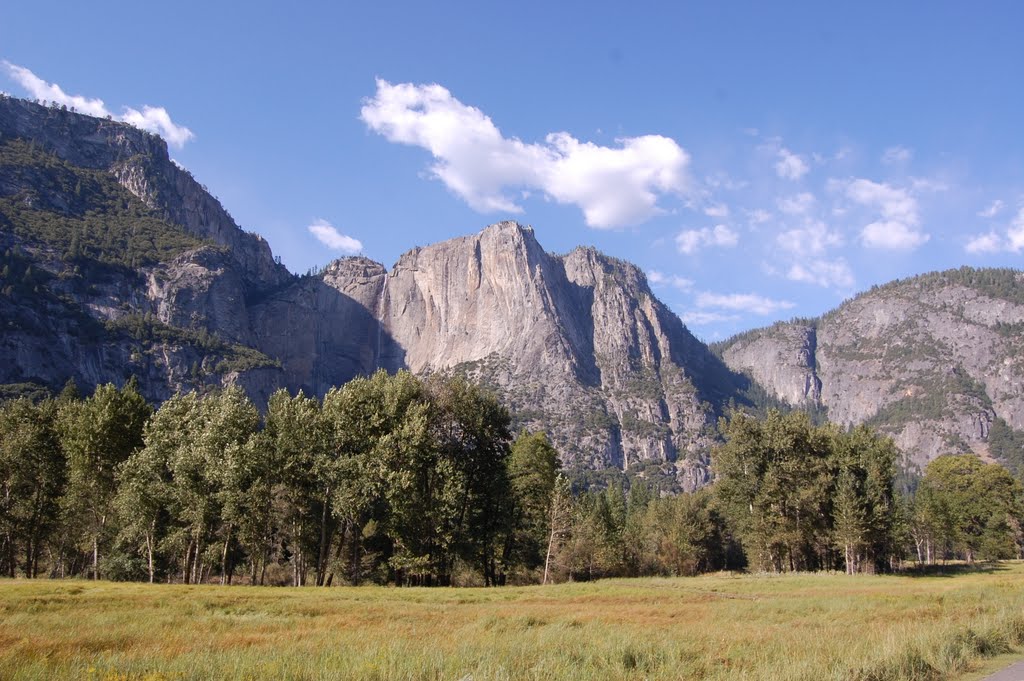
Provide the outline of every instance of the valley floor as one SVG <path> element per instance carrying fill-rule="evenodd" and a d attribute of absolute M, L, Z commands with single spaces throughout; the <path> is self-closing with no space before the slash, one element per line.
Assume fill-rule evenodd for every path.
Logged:
<path fill-rule="evenodd" d="M 295 588 L 149 585 L 77 581 L 0 581 L 0 678 L 9 679 L 441 679 L 740 679 L 957 679 L 977 668 L 983 658 L 1014 652 L 1024 644 L 1024 563 L 1008 562 L 986 568 L 925 576 L 765 575 L 712 575 L 693 578 L 617 580 L 555 586 L 487 589 Z"/>

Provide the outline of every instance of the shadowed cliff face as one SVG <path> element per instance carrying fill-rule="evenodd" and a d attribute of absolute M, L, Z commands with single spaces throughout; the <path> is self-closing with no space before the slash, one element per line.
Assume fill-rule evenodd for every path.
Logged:
<path fill-rule="evenodd" d="M 876 288 L 846 303 L 814 323 L 786 323 L 742 335 L 723 344 L 723 358 L 734 370 L 747 372 L 780 399 L 792 404 L 817 404 L 826 408 L 830 420 L 846 425 L 867 422 L 893 435 L 898 446 L 920 464 L 944 453 L 973 451 L 987 458 L 990 425 L 998 416 L 1014 430 L 1024 430 L 1024 334 L 1024 274 L 1010 270 L 975 270 L 965 269 L 922 276 Z"/>
<path fill-rule="evenodd" d="M 42 277 L 30 294 L 0 299 L 8 324 L 0 343 L 0 383 L 34 382 L 56 388 L 72 376 L 85 388 L 139 374 L 145 394 L 158 402 L 177 391 L 238 382 L 261 405 L 277 387 L 321 395 L 334 386 L 377 369 L 462 373 L 498 390 L 523 426 L 547 429 L 569 465 L 584 468 L 652 466 L 691 490 L 707 481 L 708 425 L 731 392 L 730 374 L 651 293 L 638 268 L 583 247 L 561 257 L 545 253 L 530 230 L 512 222 L 498 223 L 476 234 L 409 251 L 389 270 L 365 258 L 341 258 L 316 276 L 294 277 L 276 263 L 265 241 L 240 229 L 215 198 L 170 160 L 163 140 L 123 124 L 3 97 L 0 106 L 0 222 L 1 244 Z M 79 234 L 104 244 L 77 244 Z"/>
<path fill-rule="evenodd" d="M 260 306 L 256 316 L 261 347 L 283 360 L 288 385 L 307 385 L 322 393 L 346 369 L 364 372 L 380 367 L 390 370 L 405 367 L 417 373 L 453 371 L 489 384 L 499 392 L 524 426 L 547 429 L 569 465 L 591 468 L 655 465 L 677 477 L 687 489 L 706 482 L 708 438 L 705 429 L 732 388 L 699 384 L 709 376 L 731 375 L 652 294 L 638 268 L 583 247 L 561 257 L 545 254 L 530 228 L 504 221 L 473 235 L 406 252 L 390 272 L 360 257 L 332 263 L 317 280 L 292 287 Z M 270 325 L 290 314 L 288 338 L 274 344 Z M 337 367 L 316 380 L 316 371 L 325 361 Z"/>

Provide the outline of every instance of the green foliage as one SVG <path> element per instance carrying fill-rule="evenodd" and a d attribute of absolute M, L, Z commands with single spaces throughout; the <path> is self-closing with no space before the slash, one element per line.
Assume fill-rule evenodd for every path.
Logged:
<path fill-rule="evenodd" d="M 913 532 L 920 561 L 927 562 L 958 556 L 966 560 L 1007 558 L 1019 555 L 1021 542 L 1021 521 L 1024 516 L 1024 487 L 1001 465 L 984 463 L 974 455 L 943 455 L 929 463 L 913 500 Z"/>
<path fill-rule="evenodd" d="M 134 379 L 120 389 L 110 384 L 99 386 L 91 397 L 81 401 L 64 402 L 60 407 L 57 422 L 61 447 L 67 458 L 67 490 L 62 500 L 66 537 L 73 545 L 92 550 L 92 577 L 99 578 L 99 560 L 101 549 L 105 549 L 111 534 L 111 510 L 117 489 L 115 476 L 119 466 L 141 447 L 143 430 L 153 410 L 139 394 Z"/>
<path fill-rule="evenodd" d="M 0 256 L 0 295 L 23 303 L 25 299 L 34 300 L 47 297 L 46 286 L 53 278 L 51 274 L 15 249 L 7 249 Z M 2 227 L 2 216 L 0 216 L 0 227 Z"/>
<path fill-rule="evenodd" d="M 891 441 L 877 436 L 864 426 L 845 433 L 832 426 L 814 427 L 805 415 L 770 412 L 763 422 L 739 413 L 722 425 L 725 443 L 713 452 L 716 476 L 715 495 L 727 521 L 756 567 L 772 571 L 832 568 L 843 565 L 848 572 L 886 569 L 899 552 L 893 534 L 895 507 L 893 487 L 897 452 Z"/>
<path fill-rule="evenodd" d="M 246 371 L 261 368 L 281 368 L 280 362 L 267 356 L 255 348 L 239 344 L 227 343 L 205 329 L 185 329 L 165 324 L 150 314 L 131 314 L 104 323 L 108 333 L 122 335 L 140 342 L 148 349 L 154 344 L 174 344 L 193 347 L 215 358 L 212 369 L 214 373 L 221 374 Z"/>
<path fill-rule="evenodd" d="M 24 397 L 33 402 L 38 402 L 50 396 L 51 392 L 47 386 L 33 382 L 25 382 L 23 383 L 0 384 L 0 402 L 13 400 Z"/>
<path fill-rule="evenodd" d="M 25 398 L 0 404 L 0 574 L 16 576 L 20 564 L 21 573 L 28 577 L 39 575 L 41 554 L 59 525 L 59 502 L 65 486 L 65 462 L 56 427 L 57 405 L 52 399 L 36 404 Z"/>
<path fill-rule="evenodd" d="M 988 439 L 990 454 L 1018 476 L 1018 479 L 1024 472 L 1024 434 L 1011 428 L 1003 418 L 997 416 L 993 421 L 990 428 Z"/>
<path fill-rule="evenodd" d="M 725 443 L 714 452 L 717 483 L 694 494 L 676 494 L 663 482 L 674 464 L 651 462 L 579 477 L 576 496 L 559 468 L 558 455 L 544 434 L 524 432 L 511 443 L 509 414 L 490 393 L 460 378 L 379 372 L 330 391 L 323 400 L 278 391 L 271 397 L 264 420 L 240 388 L 172 396 L 153 414 L 131 381 L 120 390 L 108 384 L 82 400 L 71 382 L 56 399 L 12 401 L 0 406 L 0 564 L 3 573 L 69 575 L 204 583 L 214 574 L 226 585 L 244 568 L 251 584 L 324 585 L 370 581 L 412 585 L 580 580 L 619 576 L 680 575 L 746 566 L 779 571 L 845 568 L 849 573 L 891 569 L 907 542 L 924 547 L 928 556 L 1000 557 L 1015 554 L 1020 544 L 1021 488 L 1005 470 L 973 460 L 933 463 L 919 484 L 902 485 L 917 496 L 906 504 L 894 495 L 897 453 L 892 442 L 861 426 L 845 433 L 834 426 L 815 427 L 806 415 L 771 411 L 763 421 L 741 413 L 722 423 Z"/>
<path fill-rule="evenodd" d="M 508 468 L 512 495 L 515 502 L 512 508 L 511 530 L 503 559 L 512 564 L 517 564 L 528 570 L 537 568 L 544 564 L 551 539 L 551 524 L 552 506 L 560 465 L 557 452 L 544 432 L 531 433 L 522 431 L 511 446 Z"/>
<path fill-rule="evenodd" d="M 11 186 L 20 188 L 18 192 L 0 199 L 0 226 L 31 242 L 44 243 L 56 249 L 69 261 L 87 259 L 113 265 L 133 268 L 170 260 L 185 251 L 207 243 L 169 222 L 121 186 L 109 172 L 73 166 L 54 155 L 43 152 L 24 140 L 8 138 L 0 142 L 0 176 Z"/>

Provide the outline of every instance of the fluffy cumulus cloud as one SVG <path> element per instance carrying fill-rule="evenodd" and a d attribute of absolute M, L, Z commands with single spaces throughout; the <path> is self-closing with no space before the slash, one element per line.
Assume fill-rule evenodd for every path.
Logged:
<path fill-rule="evenodd" d="M 722 309 L 740 312 L 748 312 L 760 315 L 771 315 L 783 310 L 794 308 L 794 303 L 783 300 L 775 300 L 753 293 L 743 294 L 739 293 L 727 294 L 719 294 L 708 292 L 700 292 L 696 298 L 696 304 L 698 308 Z"/>
<path fill-rule="evenodd" d="M 752 210 L 747 210 L 746 213 L 749 225 L 755 228 L 772 220 L 772 215 L 770 212 L 763 209 L 754 209 Z"/>
<path fill-rule="evenodd" d="M 141 112 L 133 108 L 126 107 L 119 119 L 138 128 L 160 135 L 171 145 L 180 148 L 187 142 L 194 138 L 192 131 L 185 127 L 177 125 L 173 122 L 165 108 L 144 106 Z"/>
<path fill-rule="evenodd" d="M 677 249 L 680 253 L 689 255 L 694 253 L 706 246 L 733 247 L 738 244 L 739 234 L 725 225 L 717 225 L 712 228 L 704 228 L 697 230 L 682 230 L 675 238 Z"/>
<path fill-rule="evenodd" d="M 917 199 L 906 189 L 861 178 L 857 178 L 840 184 L 844 186 L 845 196 L 852 201 L 875 212 L 877 218 L 861 230 L 861 241 L 866 247 L 889 250 L 912 250 L 927 242 L 930 236 L 919 229 L 920 219 Z"/>
<path fill-rule="evenodd" d="M 1020 253 L 1024 248 L 1024 208 L 1021 208 L 1002 233 L 993 230 L 985 234 L 978 235 L 970 239 L 965 246 L 965 250 L 969 253 L 976 254 L 994 253 L 1003 252 Z"/>
<path fill-rule="evenodd" d="M 906 251 L 913 250 L 922 245 L 929 240 L 930 236 L 905 223 L 897 221 L 883 221 L 875 221 L 864 227 L 861 233 L 861 238 L 864 245 L 873 248 L 888 250 L 901 250 Z"/>
<path fill-rule="evenodd" d="M 542 143 L 528 143 L 504 136 L 491 119 L 480 110 L 462 103 L 441 85 L 394 84 L 378 79 L 376 95 L 365 102 L 360 117 L 369 128 L 389 141 L 424 148 L 435 157 L 429 171 L 473 208 L 481 212 L 523 212 L 515 197 L 518 192 L 538 190 L 559 203 L 579 206 L 589 227 L 612 228 L 638 224 L 662 212 L 657 201 L 665 194 L 682 195 L 689 191 L 688 173 L 689 155 L 672 139 L 658 135 L 621 138 L 613 148 L 580 141 L 564 131 L 548 134 Z"/>
<path fill-rule="evenodd" d="M 342 233 L 327 221 L 318 218 L 307 229 L 316 239 L 329 248 L 347 255 L 354 255 L 360 253 L 363 249 L 362 243 L 358 240 Z"/>
<path fill-rule="evenodd" d="M 682 277 L 678 275 L 669 275 L 656 270 L 649 270 L 646 274 L 649 283 L 655 287 L 671 287 L 683 291 L 691 290 L 694 284 L 693 280 Z"/>
<path fill-rule="evenodd" d="M 705 326 L 718 323 L 738 321 L 741 316 L 734 314 L 725 314 L 718 312 L 711 312 L 703 310 L 690 310 L 683 312 L 680 316 L 681 320 L 688 326 Z"/>
<path fill-rule="evenodd" d="M 804 192 L 791 196 L 783 197 L 777 200 L 777 205 L 780 211 L 789 215 L 802 215 L 807 213 L 812 209 L 816 202 L 815 196 L 808 192 Z"/>
<path fill-rule="evenodd" d="M 48 82 L 40 78 L 27 68 L 3 60 L 2 64 L 10 76 L 14 80 L 33 98 L 72 107 L 78 112 L 99 117 L 110 116 L 141 129 L 160 135 L 171 145 L 180 148 L 195 136 L 188 128 L 175 124 L 164 107 L 144 106 L 141 111 L 127 106 L 121 115 L 112 114 L 101 99 L 68 94 L 57 84 Z"/>
<path fill-rule="evenodd" d="M 727 205 L 720 203 L 714 203 L 705 207 L 704 210 L 705 215 L 716 218 L 725 218 L 729 217 L 730 211 L 729 207 Z"/>
<path fill-rule="evenodd" d="M 799 262 L 792 264 L 786 273 L 786 278 L 790 280 L 805 283 L 831 288 L 849 289 L 854 286 L 855 280 L 849 265 L 844 259 L 840 258 L 832 261 L 826 260 L 812 260 L 805 262 Z"/>
<path fill-rule="evenodd" d="M 776 238 L 777 245 L 784 251 L 797 257 L 818 256 L 823 254 L 829 249 L 843 245 L 844 241 L 841 234 L 837 231 L 830 229 L 825 223 L 817 221 L 809 221 L 804 226 L 780 232 Z"/>
<path fill-rule="evenodd" d="M 978 235 L 970 239 L 965 246 L 965 251 L 972 254 L 977 254 L 996 253 L 1002 251 L 1004 246 L 1003 238 L 997 233 L 993 231 L 984 234 Z"/>
<path fill-rule="evenodd" d="M 800 155 L 796 154 L 788 149 L 780 146 L 777 151 L 778 159 L 775 164 L 775 169 L 778 176 L 784 179 L 795 180 L 799 180 L 808 172 L 809 168 L 808 164 Z"/>

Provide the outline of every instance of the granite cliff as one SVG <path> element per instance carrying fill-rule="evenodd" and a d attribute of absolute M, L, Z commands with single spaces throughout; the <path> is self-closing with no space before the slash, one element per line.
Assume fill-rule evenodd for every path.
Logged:
<path fill-rule="evenodd" d="M 510 221 L 493 225 L 480 233 L 409 251 L 390 269 L 360 257 L 333 262 L 320 274 L 282 289 L 253 308 L 253 328 L 258 347 L 282 361 L 287 385 L 318 394 L 357 373 L 405 368 L 417 373 L 456 372 L 491 385 L 504 399 L 522 425 L 548 430 L 569 464 L 587 469 L 652 467 L 651 475 L 667 475 L 691 490 L 705 481 L 710 428 L 720 407 L 732 394 L 732 374 L 651 293 L 643 274 L 637 267 L 582 247 L 562 257 L 544 252 L 531 229 Z"/>
<path fill-rule="evenodd" d="M 9 98 L 0 98 L 0 246 L 7 264 L 0 306 L 6 324 L 0 341 L 0 381 L 9 393 L 32 386 L 56 389 L 70 377 L 84 387 L 137 375 L 148 398 L 159 401 L 178 391 L 238 382 L 261 404 L 278 387 L 315 394 L 377 369 L 459 373 L 490 384 L 507 402 L 521 425 L 548 430 L 569 466 L 582 470 L 626 468 L 690 490 L 704 483 L 715 418 L 741 382 L 653 296 L 640 269 L 583 247 L 561 257 L 544 252 L 531 229 L 511 222 L 494 224 L 477 234 L 409 251 L 390 269 L 364 258 L 342 258 L 314 276 L 295 277 L 277 263 L 264 239 L 240 229 L 216 199 L 170 159 L 162 139 L 124 124 Z"/>
<path fill-rule="evenodd" d="M 798 320 L 738 335 L 715 348 L 731 368 L 748 374 L 774 396 L 791 405 L 823 408 L 830 420 L 846 425 L 866 422 L 890 434 L 915 463 L 922 464 L 940 454 L 972 451 L 985 458 L 994 455 L 1004 460 L 1013 453 L 991 452 L 993 427 L 1002 432 L 1024 432 L 1024 273 L 1013 270 L 962 269 L 924 275 L 871 289 L 816 320 Z"/>
<path fill-rule="evenodd" d="M 790 406 L 818 410 L 840 424 L 869 423 L 888 431 L 917 464 L 946 451 L 970 451 L 1007 460 L 1006 443 L 1024 443 L 1024 274 L 1007 270 L 963 270 L 929 275 L 873 289 L 817 320 L 798 320 L 740 335 L 709 350 L 653 295 L 640 269 L 586 247 L 558 256 L 544 251 L 531 228 L 504 221 L 471 235 L 408 251 L 390 268 L 362 257 L 341 258 L 316 275 L 294 276 L 275 260 L 265 240 L 240 228 L 216 199 L 170 159 L 162 139 L 125 124 L 0 96 L 0 396 L 59 388 L 71 377 L 84 388 L 137 375 L 146 397 L 159 402 L 177 391 L 239 383 L 261 405 L 276 388 L 321 395 L 334 386 L 378 369 L 460 373 L 494 387 L 522 426 L 546 429 L 576 474 L 613 468 L 659 480 L 666 488 L 693 489 L 705 483 L 716 420 L 730 402 L 742 404 L 761 391 Z"/>

